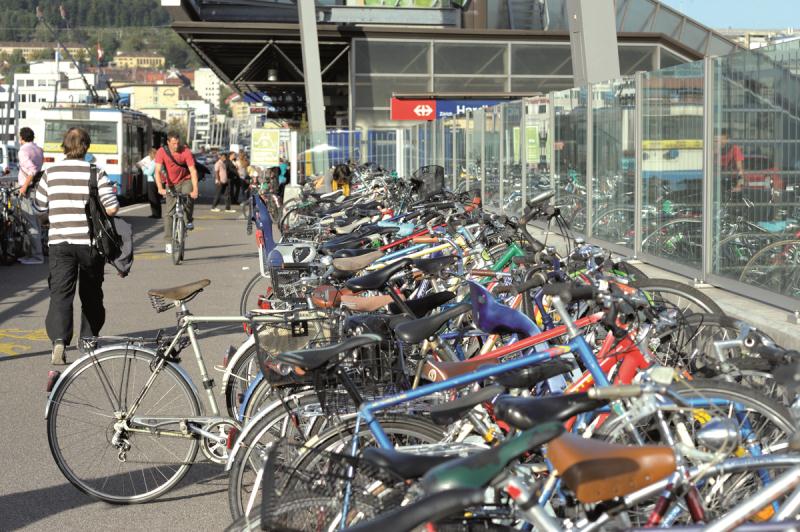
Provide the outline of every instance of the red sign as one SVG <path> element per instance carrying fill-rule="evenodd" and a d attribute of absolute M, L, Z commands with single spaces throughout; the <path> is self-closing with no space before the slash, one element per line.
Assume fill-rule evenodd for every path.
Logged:
<path fill-rule="evenodd" d="M 406 120 L 420 121 L 425 120 L 434 120 L 436 117 L 436 100 L 410 100 L 391 98 L 391 120 L 399 121 Z"/>

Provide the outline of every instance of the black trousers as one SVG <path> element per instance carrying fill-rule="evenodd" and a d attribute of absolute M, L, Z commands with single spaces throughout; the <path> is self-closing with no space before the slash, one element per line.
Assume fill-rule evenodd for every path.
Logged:
<path fill-rule="evenodd" d="M 81 337 L 98 335 L 105 321 L 102 286 L 104 275 L 104 259 L 90 246 L 63 243 L 49 246 L 49 264 L 50 272 L 48 282 L 50 290 L 50 301 L 46 321 L 46 331 L 51 341 L 62 340 L 68 345 L 72 341 L 73 331 L 73 302 L 77 286 L 82 308 L 80 332 Z"/>
<path fill-rule="evenodd" d="M 151 209 L 151 216 L 155 218 L 162 218 L 161 197 L 157 189 L 155 182 L 147 182 L 147 194 Z"/>
<path fill-rule="evenodd" d="M 216 185 L 216 192 L 215 197 L 212 204 L 212 208 L 216 208 L 223 196 L 224 195 L 225 202 L 226 206 L 226 210 L 231 210 L 231 190 L 230 183 L 226 183 L 222 184 L 218 183 Z"/>
<path fill-rule="evenodd" d="M 238 205 L 240 203 L 239 199 L 241 187 L 241 181 L 238 176 L 228 178 L 228 185 L 230 189 L 230 196 L 233 203 Z"/>

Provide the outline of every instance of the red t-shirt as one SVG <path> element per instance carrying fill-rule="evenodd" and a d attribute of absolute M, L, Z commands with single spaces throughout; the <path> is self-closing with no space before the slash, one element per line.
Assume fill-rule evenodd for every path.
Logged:
<path fill-rule="evenodd" d="M 179 153 L 172 152 L 172 159 L 165 152 L 165 146 L 159 149 L 156 156 L 156 164 L 164 165 L 166 169 L 166 174 L 165 178 L 168 185 L 173 186 L 192 177 L 191 176 L 188 168 L 196 165 L 192 154 L 188 147 L 184 146 Z"/>
<path fill-rule="evenodd" d="M 733 144 L 729 144 L 723 148 L 720 158 L 720 166 L 723 171 L 737 171 L 737 163 L 744 162 L 744 156 L 740 146 Z"/>

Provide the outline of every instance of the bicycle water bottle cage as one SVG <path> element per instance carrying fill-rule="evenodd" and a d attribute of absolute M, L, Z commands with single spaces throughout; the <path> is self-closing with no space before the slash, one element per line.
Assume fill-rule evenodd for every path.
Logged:
<path fill-rule="evenodd" d="M 473 311 L 473 320 L 479 329 L 490 334 L 516 334 L 522 337 L 535 336 L 541 332 L 537 325 L 523 313 L 497 302 L 490 292 L 479 284 L 473 281 L 469 281 L 470 289 L 470 299 Z"/>

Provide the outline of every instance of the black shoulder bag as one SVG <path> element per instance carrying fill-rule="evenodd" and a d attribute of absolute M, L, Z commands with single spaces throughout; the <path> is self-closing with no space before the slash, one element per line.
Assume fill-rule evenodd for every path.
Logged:
<path fill-rule="evenodd" d="M 108 215 L 99 197 L 97 177 L 97 167 L 93 164 L 90 165 L 89 198 L 86 207 L 86 212 L 92 245 L 105 260 L 116 268 L 121 276 L 126 276 L 131 269 L 133 256 L 131 226 L 124 221 Z"/>

